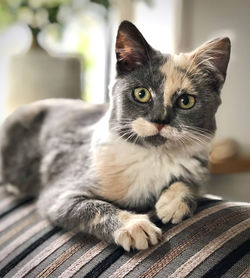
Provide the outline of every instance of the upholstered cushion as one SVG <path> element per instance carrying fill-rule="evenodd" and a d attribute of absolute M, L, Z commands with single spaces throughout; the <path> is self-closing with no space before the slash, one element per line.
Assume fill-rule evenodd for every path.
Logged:
<path fill-rule="evenodd" d="M 222 277 L 250 277 L 250 204 L 209 200 L 205 199 L 200 201 L 198 210 L 194 216 L 177 225 L 170 224 L 162 226 L 164 232 L 163 241 L 157 246 L 144 251 L 135 251 L 128 253 L 121 248 L 114 245 L 109 245 L 91 236 L 72 231 L 68 232 L 52 226 L 45 220 L 41 219 L 36 211 L 34 201 L 28 200 L 18 200 L 4 192 L 3 187 L 0 187 L 0 277 L 60 277 L 64 278 L 73 277 L 132 277 Z"/>

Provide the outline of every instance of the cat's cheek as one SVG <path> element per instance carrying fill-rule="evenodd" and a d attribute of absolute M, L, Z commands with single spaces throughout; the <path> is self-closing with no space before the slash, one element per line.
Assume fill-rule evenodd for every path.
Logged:
<path fill-rule="evenodd" d="M 160 240 L 162 236 L 161 230 L 152 223 L 149 219 L 147 215 L 139 214 L 133 214 L 126 211 L 122 211 L 118 216 L 118 218 L 121 223 L 121 227 L 114 232 L 114 237 L 115 243 L 122 246 L 126 251 L 130 251 L 130 249 L 144 250 L 145 249 L 152 245 L 156 245 Z"/>
<path fill-rule="evenodd" d="M 156 210 L 156 213 L 158 217 L 164 224 L 170 221 L 174 224 L 176 224 L 182 221 L 184 217 L 191 216 L 196 208 L 196 202 L 193 194 L 188 187 L 184 183 L 180 182 L 176 182 L 163 192 L 160 197 L 155 206 Z"/>
<path fill-rule="evenodd" d="M 160 135 L 168 139 L 175 140 L 181 139 L 183 135 L 182 134 L 181 132 L 180 132 L 174 127 L 167 125 L 160 131 Z"/>

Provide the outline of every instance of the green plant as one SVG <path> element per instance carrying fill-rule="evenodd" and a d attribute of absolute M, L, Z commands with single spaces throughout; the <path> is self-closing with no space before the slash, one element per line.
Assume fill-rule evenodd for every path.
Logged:
<path fill-rule="evenodd" d="M 37 38 L 38 33 L 50 24 L 57 24 L 61 26 L 64 24 L 63 16 L 60 15 L 61 8 L 66 7 L 71 10 L 72 14 L 76 10 L 74 6 L 76 1 L 72 0 L 1 0 L 0 5 L 0 29 L 10 25 L 14 22 L 22 22 L 26 24 L 30 29 L 33 35 L 34 39 L 38 39 Z M 98 4 L 102 5 L 106 8 L 110 6 L 109 0 L 91 0 L 88 2 L 94 2 Z"/>

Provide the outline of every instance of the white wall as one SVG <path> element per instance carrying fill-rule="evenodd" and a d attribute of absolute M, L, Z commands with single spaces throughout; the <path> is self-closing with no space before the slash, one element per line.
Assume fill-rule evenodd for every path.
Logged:
<path fill-rule="evenodd" d="M 250 152 L 250 60 L 250 0 L 183 0 L 183 26 L 182 31 L 183 37 L 182 42 L 179 46 L 179 51 L 190 50 L 196 47 L 205 41 L 214 37 L 223 36 L 230 36 L 232 43 L 232 52 L 228 70 L 228 74 L 226 82 L 222 92 L 222 103 L 217 114 L 217 122 L 218 126 L 217 139 L 226 138 L 235 138 L 240 144 L 244 151 Z"/>
<path fill-rule="evenodd" d="M 153 0 L 151 5 L 141 1 L 135 2 L 134 22 L 139 29 L 145 37 L 149 44 L 156 49 L 164 53 L 171 53 L 174 51 L 175 19 L 175 11 L 176 4 L 179 0 Z"/>

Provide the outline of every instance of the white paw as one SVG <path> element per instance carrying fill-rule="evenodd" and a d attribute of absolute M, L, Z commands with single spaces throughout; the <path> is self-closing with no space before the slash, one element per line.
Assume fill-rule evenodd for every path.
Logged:
<path fill-rule="evenodd" d="M 177 182 L 172 184 L 169 188 L 164 191 L 161 195 L 155 206 L 157 215 L 160 220 L 164 223 L 166 223 L 170 221 L 174 224 L 181 222 L 184 217 L 192 215 L 193 212 L 196 206 L 196 202 L 194 200 L 194 196 L 187 185 L 181 182 Z"/>
<path fill-rule="evenodd" d="M 149 220 L 147 215 L 141 215 L 131 214 L 124 211 L 121 216 L 118 216 L 123 224 L 114 234 L 115 240 L 117 244 L 122 246 L 126 251 L 130 251 L 131 248 L 135 248 L 139 250 L 143 249 L 147 249 L 151 245 L 156 245 L 161 238 L 162 234 L 161 230 L 157 227 Z"/>
<path fill-rule="evenodd" d="M 165 198 L 160 198 L 158 202 L 156 204 L 156 213 L 158 217 L 164 224 L 170 221 L 170 219 L 173 224 L 176 224 L 182 221 L 182 219 L 186 216 L 190 216 L 192 213 L 190 208 L 187 203 L 183 201 L 178 199 L 168 200 L 167 202 L 163 199 Z"/>

